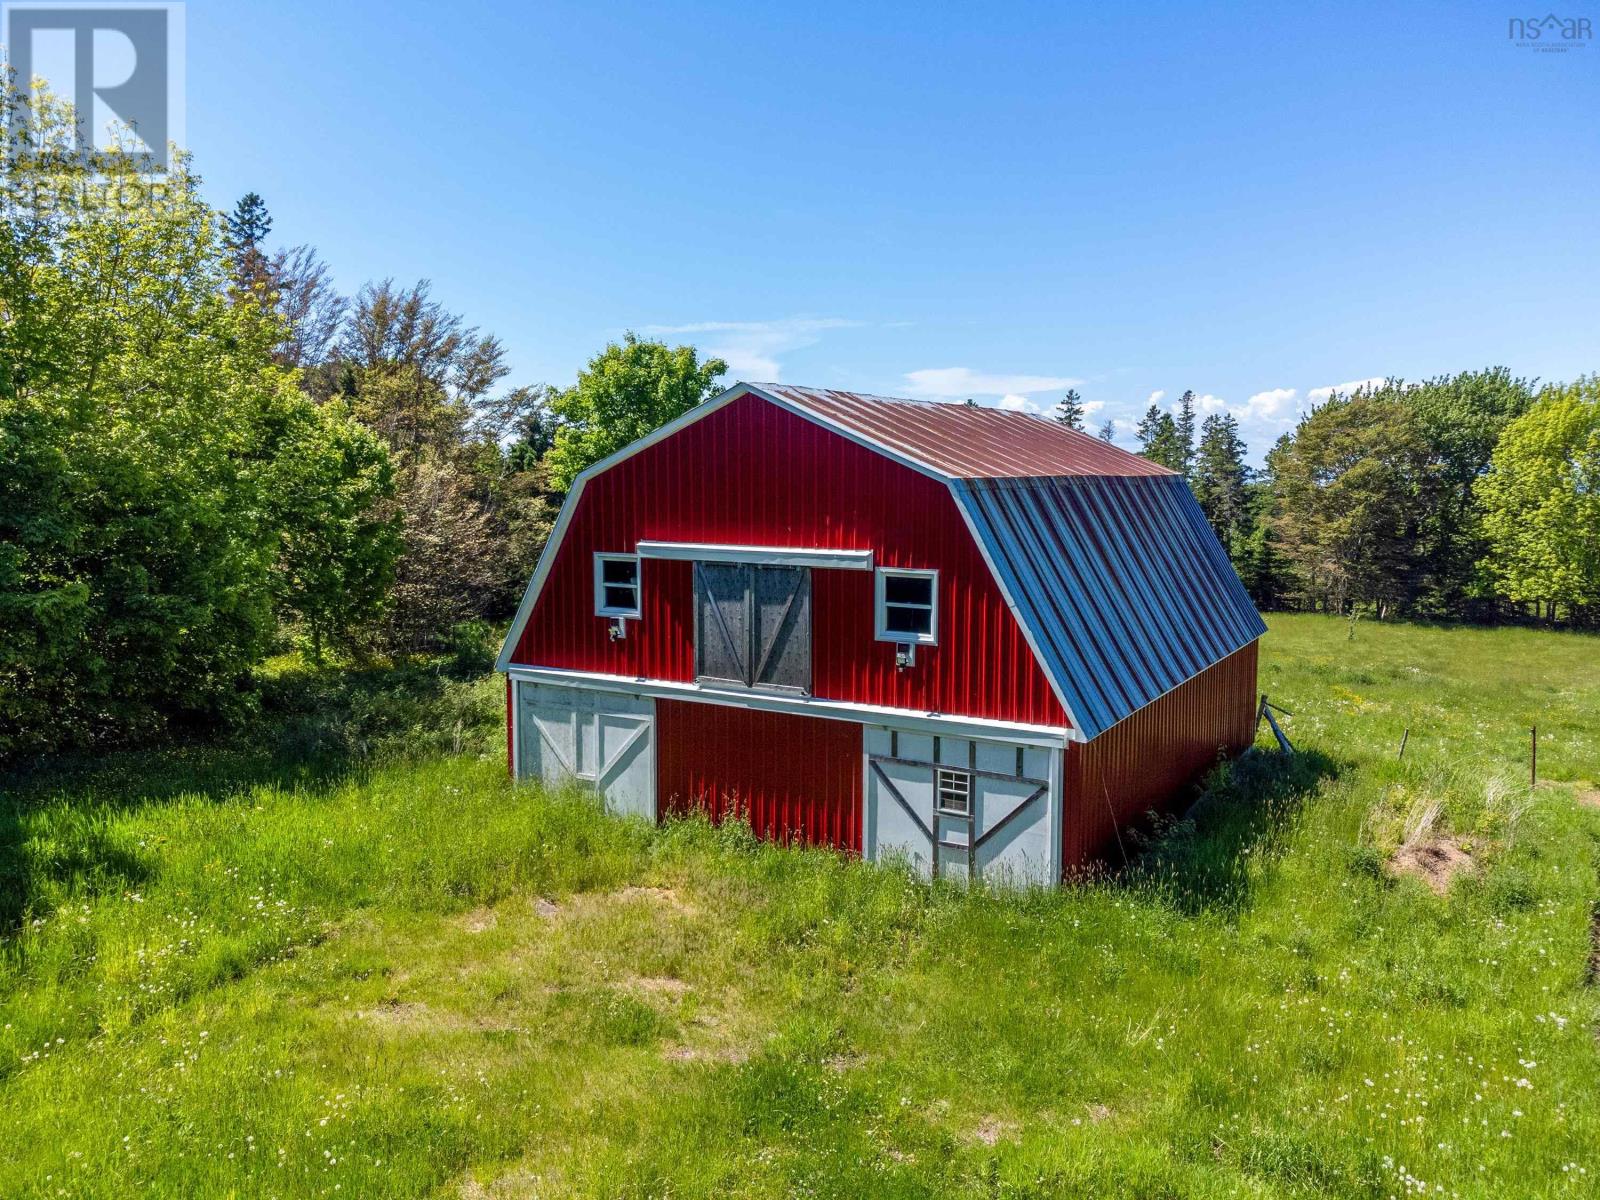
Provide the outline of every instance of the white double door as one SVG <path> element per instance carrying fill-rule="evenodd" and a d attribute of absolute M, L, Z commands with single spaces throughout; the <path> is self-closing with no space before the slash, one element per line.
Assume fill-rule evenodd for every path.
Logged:
<path fill-rule="evenodd" d="M 577 688 L 517 681 L 516 726 L 517 776 L 557 784 L 572 778 L 592 784 L 611 811 L 656 819 L 654 701 L 648 698 Z"/>

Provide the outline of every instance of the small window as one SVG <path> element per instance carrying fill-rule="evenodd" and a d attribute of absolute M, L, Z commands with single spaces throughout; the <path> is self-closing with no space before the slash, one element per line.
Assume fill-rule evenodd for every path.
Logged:
<path fill-rule="evenodd" d="M 936 772 L 936 801 L 939 811 L 950 814 L 970 817 L 972 810 L 972 774 L 964 771 L 939 768 Z"/>
<path fill-rule="evenodd" d="M 596 554 L 594 559 L 595 613 L 600 616 L 637 618 L 640 614 L 639 591 L 639 558 L 635 555 Z"/>
<path fill-rule="evenodd" d="M 904 643 L 937 644 L 937 572 L 932 570 L 882 569 L 876 573 L 875 618 L 877 639 Z"/>

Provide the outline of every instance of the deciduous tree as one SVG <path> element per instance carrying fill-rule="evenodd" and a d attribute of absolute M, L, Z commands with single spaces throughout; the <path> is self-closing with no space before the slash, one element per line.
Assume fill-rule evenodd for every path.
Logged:
<path fill-rule="evenodd" d="M 693 408 L 714 392 L 717 379 L 728 369 L 724 360 L 713 358 L 701 363 L 693 346 L 670 348 L 661 342 L 641 340 L 629 331 L 622 342 L 609 344 L 579 375 L 576 385 L 557 393 L 551 404 L 561 423 L 548 459 L 551 487 L 564 493 L 582 470 Z"/>
<path fill-rule="evenodd" d="M 1600 378 L 1591 375 L 1565 387 L 1548 387 L 1529 411 L 1506 427 L 1492 455 L 1490 471 L 1477 482 L 1476 493 L 1483 506 L 1483 525 L 1489 548 L 1487 566 L 1512 600 L 1540 605 L 1544 616 L 1554 618 L 1562 606 L 1570 613 L 1600 604 Z"/>

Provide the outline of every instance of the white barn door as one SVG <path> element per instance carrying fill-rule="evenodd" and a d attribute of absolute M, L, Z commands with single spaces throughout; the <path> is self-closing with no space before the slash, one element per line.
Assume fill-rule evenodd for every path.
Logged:
<path fill-rule="evenodd" d="M 864 805 L 864 856 L 873 860 L 901 856 L 924 876 L 964 879 L 979 877 L 993 883 L 1054 885 L 1059 875 L 1059 787 L 1053 761 L 1060 752 L 1004 742 L 955 738 L 870 726 L 866 730 Z"/>
<path fill-rule="evenodd" d="M 647 698 L 517 681 L 517 777 L 556 783 L 575 778 L 592 784 L 612 812 L 639 815 L 653 822 L 656 818 L 654 723 L 654 702 Z"/>

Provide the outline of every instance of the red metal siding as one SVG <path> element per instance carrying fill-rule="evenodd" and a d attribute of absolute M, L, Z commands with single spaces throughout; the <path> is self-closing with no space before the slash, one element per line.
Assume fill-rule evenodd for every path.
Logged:
<path fill-rule="evenodd" d="M 754 396 L 744 396 L 589 481 L 513 658 L 516 663 L 681 681 L 693 680 L 692 571 L 687 563 L 646 561 L 642 577 L 644 614 L 619 642 L 607 638 L 607 622 L 593 615 L 592 554 L 631 551 L 639 539 L 874 550 L 878 565 L 932 568 L 940 571 L 940 646 L 919 648 L 916 667 L 898 672 L 892 645 L 873 638 L 872 581 L 869 572 L 814 571 L 813 691 L 821 698 L 1061 726 L 1069 723 L 963 521 L 947 486 Z"/>
<path fill-rule="evenodd" d="M 1252 743 L 1255 723 L 1258 643 L 1252 642 L 1086 743 L 1072 743 L 1065 752 L 1062 866 L 1069 869 L 1102 857 L 1120 862 L 1116 836 L 1143 821 L 1149 810 L 1169 810 L 1185 801 L 1184 787 L 1216 762 L 1219 751 L 1234 755 Z"/>
<path fill-rule="evenodd" d="M 861 847 L 863 727 L 855 723 L 685 701 L 656 701 L 658 811 L 663 817 L 704 809 L 715 822 L 734 812 L 744 812 L 757 835 L 775 841 L 825 845 L 859 854 Z"/>

